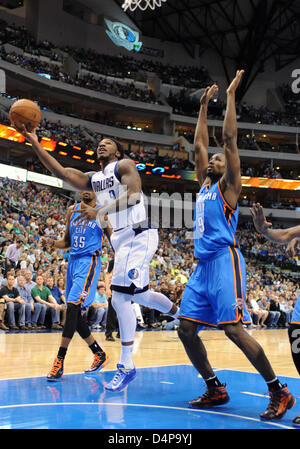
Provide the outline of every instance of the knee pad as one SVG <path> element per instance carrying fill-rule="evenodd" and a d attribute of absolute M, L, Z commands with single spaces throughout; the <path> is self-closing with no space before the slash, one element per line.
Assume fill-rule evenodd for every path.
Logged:
<path fill-rule="evenodd" d="M 87 339 L 91 334 L 87 321 L 87 314 L 82 315 L 80 311 L 77 324 L 77 329 L 76 329 L 79 334 L 83 339 Z"/>
<path fill-rule="evenodd" d="M 72 304 L 68 304 L 65 323 L 62 336 L 70 339 L 72 338 L 76 330 L 78 322 L 78 318 L 81 313 L 80 306 L 79 306 Z"/>

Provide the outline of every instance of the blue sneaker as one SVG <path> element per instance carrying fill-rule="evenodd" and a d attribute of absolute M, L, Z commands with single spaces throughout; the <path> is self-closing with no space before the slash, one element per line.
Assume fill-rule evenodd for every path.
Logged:
<path fill-rule="evenodd" d="M 117 369 L 118 369 L 113 378 L 108 384 L 106 384 L 104 388 L 109 391 L 115 392 L 116 391 L 122 391 L 136 376 L 136 370 L 135 368 L 130 370 L 129 369 L 125 369 L 124 365 L 120 364 L 117 364 Z"/>

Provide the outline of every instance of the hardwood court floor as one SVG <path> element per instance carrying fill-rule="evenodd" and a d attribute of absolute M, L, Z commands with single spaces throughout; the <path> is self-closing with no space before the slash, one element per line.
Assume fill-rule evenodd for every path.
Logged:
<path fill-rule="evenodd" d="M 51 367 L 60 343 L 61 331 L 19 332 L 0 332 L 0 379 L 24 378 L 28 377 L 45 376 Z M 165 365 L 185 364 L 190 365 L 190 361 L 186 355 L 175 331 L 156 331 L 137 331 L 134 352 L 134 361 L 137 368 Z M 217 369 L 228 369 L 251 372 L 256 372 L 244 355 L 234 344 L 227 339 L 223 331 L 205 330 L 199 334 L 205 343 L 211 365 Z M 276 329 L 265 330 L 247 330 L 263 347 L 277 375 L 284 376 L 299 377 L 292 360 L 288 338 L 287 329 Z M 92 361 L 92 352 L 76 333 L 67 352 L 64 368 L 65 374 L 78 373 L 89 367 Z M 94 335 L 100 345 L 111 356 L 111 361 L 105 370 L 114 370 L 120 354 L 120 339 L 113 342 L 106 341 L 104 333 L 95 331 Z"/>

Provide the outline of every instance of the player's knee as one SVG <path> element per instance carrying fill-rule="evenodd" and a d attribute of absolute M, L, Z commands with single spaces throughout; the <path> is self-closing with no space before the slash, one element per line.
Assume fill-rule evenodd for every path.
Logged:
<path fill-rule="evenodd" d="M 186 344 L 190 343 L 197 335 L 196 331 L 197 327 L 195 327 L 194 323 L 186 320 L 180 320 L 180 324 L 178 330 L 177 329 L 178 336 L 183 343 Z"/>
<path fill-rule="evenodd" d="M 224 325 L 224 330 L 225 334 L 228 338 L 234 342 L 238 342 L 240 339 L 241 335 L 241 331 L 243 331 L 243 329 L 238 322 L 233 324 L 229 324 L 225 326 Z"/>
<path fill-rule="evenodd" d="M 80 314 L 78 318 L 77 327 L 76 329 L 81 338 L 85 340 L 86 339 L 92 334 L 88 325 L 87 319 L 87 315 L 86 314 L 82 315 Z"/>
<path fill-rule="evenodd" d="M 63 337 L 71 339 L 73 336 L 77 326 L 78 316 L 80 312 L 80 306 L 78 306 L 74 304 L 68 304 L 66 315 L 66 319 L 65 324 L 63 331 Z"/>

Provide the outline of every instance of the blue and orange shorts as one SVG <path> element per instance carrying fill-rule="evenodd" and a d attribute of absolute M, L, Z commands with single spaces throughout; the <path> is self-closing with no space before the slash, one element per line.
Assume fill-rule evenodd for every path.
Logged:
<path fill-rule="evenodd" d="M 80 305 L 82 310 L 86 310 L 94 300 L 97 288 L 97 282 L 100 275 L 101 267 L 101 262 L 100 253 L 99 251 L 92 255 L 82 256 L 70 256 L 68 264 L 65 296 L 67 303 L 72 303 L 76 305 Z"/>
<path fill-rule="evenodd" d="M 207 325 L 217 327 L 221 327 L 225 324 L 236 323 L 241 320 L 245 324 L 251 324 L 251 319 L 245 305 L 246 289 L 246 271 L 244 259 L 239 249 L 234 247 L 226 247 L 220 251 L 213 257 L 206 261 L 199 261 L 195 270 L 186 285 L 180 306 L 179 317 L 197 322 L 200 326 Z"/>

